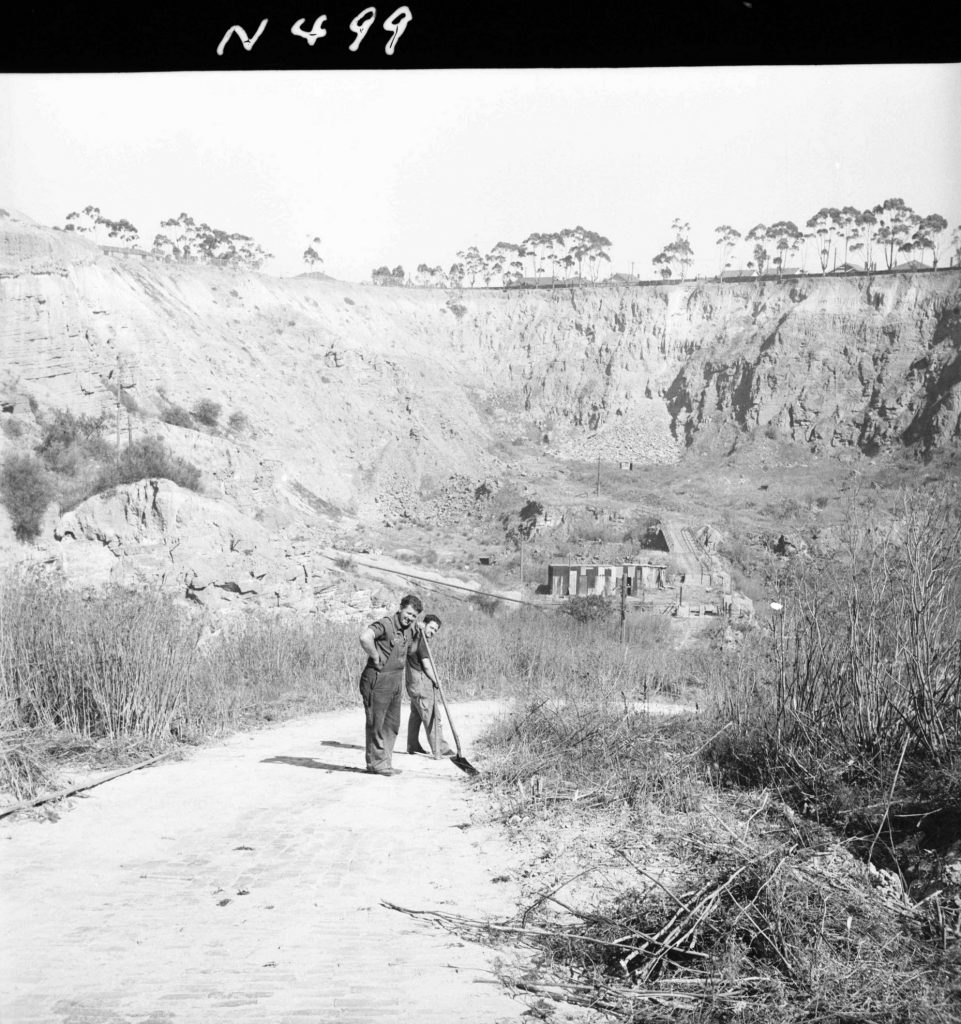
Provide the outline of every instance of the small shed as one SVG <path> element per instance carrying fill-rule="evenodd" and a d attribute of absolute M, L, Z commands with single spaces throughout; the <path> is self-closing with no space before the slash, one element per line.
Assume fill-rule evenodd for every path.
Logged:
<path fill-rule="evenodd" d="M 663 588 L 666 584 L 666 567 L 649 563 L 626 563 L 618 565 L 585 562 L 561 561 L 548 564 L 548 588 L 551 595 L 558 597 L 600 595 L 612 596 L 620 592 L 622 578 L 626 577 L 626 592 L 628 596 L 639 596 L 644 589 Z"/>

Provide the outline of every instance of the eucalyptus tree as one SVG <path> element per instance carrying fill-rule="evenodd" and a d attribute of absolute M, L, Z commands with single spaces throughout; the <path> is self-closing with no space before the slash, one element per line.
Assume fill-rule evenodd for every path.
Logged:
<path fill-rule="evenodd" d="M 323 265 L 324 261 L 316 247 L 320 246 L 321 241 L 320 237 L 313 237 L 311 243 L 304 252 L 302 257 L 307 266 L 312 269 L 315 264 L 319 264 Z"/>
<path fill-rule="evenodd" d="M 100 208 L 89 204 L 81 211 L 72 211 L 66 215 L 66 221 L 65 230 L 81 233 L 89 233 L 96 234 L 96 227 L 103 222 Z"/>
<path fill-rule="evenodd" d="M 576 263 L 578 280 L 583 278 L 582 270 L 583 261 L 590 250 L 590 244 L 587 231 L 580 224 L 572 229 L 563 229 L 560 233 L 568 248 L 568 253 Z"/>
<path fill-rule="evenodd" d="M 652 263 L 659 274 L 665 280 L 671 277 L 673 272 L 671 266 L 672 258 L 669 249 L 673 243 L 671 243 L 652 258 Z"/>
<path fill-rule="evenodd" d="M 745 241 L 749 243 L 754 242 L 753 255 L 758 277 L 762 276 L 765 268 L 770 260 L 770 253 L 767 247 L 767 243 L 770 239 L 768 227 L 762 223 L 757 223 L 745 236 Z"/>
<path fill-rule="evenodd" d="M 273 254 L 268 252 L 253 238 L 240 233 L 233 233 L 227 236 L 227 241 L 230 247 L 230 254 L 224 258 L 231 262 L 237 263 L 258 271 L 266 261 L 273 259 Z"/>
<path fill-rule="evenodd" d="M 565 256 L 555 262 L 563 266 L 568 267 L 567 256 L 571 257 L 576 263 L 578 280 L 583 280 L 583 264 L 586 259 L 595 269 L 600 261 L 610 261 L 608 250 L 612 244 L 610 240 L 596 231 L 578 225 L 573 228 L 565 228 L 552 237 L 552 252 L 559 244 L 566 249 Z"/>
<path fill-rule="evenodd" d="M 722 225 L 715 228 L 716 240 L 716 245 L 720 247 L 719 264 L 719 277 L 730 265 L 729 257 L 742 237 L 740 232 L 730 225 Z"/>
<path fill-rule="evenodd" d="M 599 266 L 601 262 L 605 262 L 610 263 L 610 255 L 601 247 L 595 247 L 590 250 L 588 254 L 589 265 L 592 284 L 596 286 L 599 270 Z"/>
<path fill-rule="evenodd" d="M 872 249 L 877 223 L 877 219 L 872 210 L 864 210 L 859 214 L 856 222 L 857 226 L 857 241 L 853 241 L 849 247 L 851 252 L 864 252 L 864 266 L 866 270 L 873 270 L 873 254 Z"/>
<path fill-rule="evenodd" d="M 930 214 L 920 220 L 913 238 L 914 244 L 921 249 L 923 262 L 923 249 L 930 249 L 932 253 L 932 266 L 936 269 L 940 260 L 942 240 L 941 236 L 948 226 L 946 219 L 938 214 Z"/>
<path fill-rule="evenodd" d="M 836 237 L 841 227 L 841 211 L 837 208 L 823 207 L 806 222 L 806 227 L 812 230 L 817 241 L 817 247 L 822 273 L 825 274 L 831 261 L 831 255 L 836 246 Z"/>
<path fill-rule="evenodd" d="M 883 249 L 887 270 L 895 269 L 897 262 L 897 254 L 920 222 L 920 217 L 899 197 L 892 197 L 874 207 L 872 212 L 877 219 L 875 238 Z"/>
<path fill-rule="evenodd" d="M 151 248 L 152 254 L 162 258 L 168 259 L 176 255 L 176 247 L 174 242 L 168 235 L 161 233 L 157 233 L 154 238 Z"/>
<path fill-rule="evenodd" d="M 475 281 L 477 277 L 481 272 L 483 268 L 483 258 L 477 246 L 474 245 L 469 247 L 466 251 L 458 252 L 457 256 L 462 261 L 466 277 L 469 281 L 470 287 L 474 287 Z"/>
<path fill-rule="evenodd" d="M 683 222 L 679 219 L 675 219 L 672 223 L 672 230 L 676 233 L 673 241 L 665 245 L 661 251 L 652 258 L 652 263 L 665 280 L 673 274 L 673 268 L 675 264 L 680 267 L 681 275 L 681 282 L 685 280 L 686 272 L 693 262 L 694 258 L 694 253 L 687 236 L 690 229 L 689 223 Z"/>
<path fill-rule="evenodd" d="M 133 245 L 139 240 L 139 230 L 128 220 L 124 218 L 117 221 L 107 220 L 102 221 L 108 232 L 108 237 L 119 240 L 124 246 Z"/>
<path fill-rule="evenodd" d="M 176 251 L 175 255 L 185 259 L 192 257 L 197 243 L 197 225 L 193 218 L 185 212 L 181 212 L 178 217 L 169 219 L 160 223 L 160 228 L 169 228 Z"/>
<path fill-rule="evenodd" d="M 844 241 L 844 255 L 842 263 L 847 265 L 848 259 L 848 250 L 850 242 L 857 239 L 860 234 L 860 225 L 861 211 L 851 206 L 845 206 L 838 211 L 837 225 L 839 233 Z"/>
<path fill-rule="evenodd" d="M 779 278 L 782 273 L 789 254 L 797 252 L 803 240 L 803 236 L 794 221 L 781 221 L 773 224 L 766 230 L 765 237 L 773 242 L 778 254 L 772 261 L 778 269 Z"/>
<path fill-rule="evenodd" d="M 545 241 L 549 236 L 540 232 L 534 232 L 524 239 L 520 246 L 520 250 L 524 256 L 529 256 L 531 260 L 532 275 L 536 284 L 539 283 L 539 275 L 543 268 L 542 263 Z"/>

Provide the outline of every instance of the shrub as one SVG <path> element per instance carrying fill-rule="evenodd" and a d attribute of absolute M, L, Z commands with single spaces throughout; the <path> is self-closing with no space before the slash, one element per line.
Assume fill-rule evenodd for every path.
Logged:
<path fill-rule="evenodd" d="M 922 768 L 928 790 L 938 771 L 957 767 L 961 738 L 961 624 L 956 611 L 961 595 L 961 524 L 956 495 L 946 490 L 937 496 L 917 495 L 906 501 L 901 516 L 887 534 L 863 527 L 864 510 L 851 509 L 847 547 L 819 561 L 797 561 L 785 585 L 783 619 L 774 623 L 757 671 L 731 680 L 719 696 L 721 717 L 732 726 L 713 755 L 741 777 L 793 784 L 800 791 L 829 803 L 838 795 L 840 782 L 891 796 L 899 779 Z"/>
<path fill-rule="evenodd" d="M 17 538 L 23 541 L 35 539 L 40 533 L 42 518 L 54 495 L 54 489 L 49 475 L 41 461 L 29 454 L 24 455 L 10 454 L 4 459 L 0 473 L 0 499 L 8 510 Z"/>
<path fill-rule="evenodd" d="M 35 449 L 49 468 L 59 473 L 72 476 L 84 460 L 108 458 L 111 446 L 102 435 L 106 414 L 94 417 L 83 414 L 77 416 L 65 409 L 54 410 L 51 420 L 43 425 L 40 441 Z"/>
<path fill-rule="evenodd" d="M 37 448 L 38 454 L 43 455 L 53 448 L 62 447 L 100 437 L 106 418 L 104 413 L 97 417 L 88 416 L 84 414 L 77 416 L 65 409 L 58 409 L 53 412 L 52 419 L 43 426 L 40 441 Z"/>
<path fill-rule="evenodd" d="M 22 437 L 24 430 L 23 426 L 19 421 L 12 419 L 4 419 L 2 426 L 3 432 L 8 438 L 15 439 Z"/>
<path fill-rule="evenodd" d="M 212 428 L 217 426 L 221 414 L 222 408 L 220 404 L 208 399 L 201 399 L 194 406 L 192 411 L 195 418 L 204 425 Z"/>
<path fill-rule="evenodd" d="M 579 622 L 593 622 L 609 618 L 613 611 L 613 606 L 609 599 L 602 595 L 572 596 L 561 606 L 561 610 Z"/>
<path fill-rule="evenodd" d="M 249 420 L 245 413 L 239 410 L 233 412 L 228 419 L 228 425 L 230 429 L 238 433 L 246 431 L 249 427 Z"/>
<path fill-rule="evenodd" d="M 184 407 L 174 404 L 165 410 L 161 416 L 162 421 L 168 424 L 184 428 L 193 428 L 193 420 L 190 413 Z"/>
<path fill-rule="evenodd" d="M 105 467 L 97 479 L 95 487 L 96 492 L 124 484 L 135 482 L 145 478 L 165 478 L 183 487 L 197 491 L 200 485 L 201 473 L 197 467 L 171 452 L 160 438 L 147 436 L 134 442 L 124 450 L 117 465 Z"/>

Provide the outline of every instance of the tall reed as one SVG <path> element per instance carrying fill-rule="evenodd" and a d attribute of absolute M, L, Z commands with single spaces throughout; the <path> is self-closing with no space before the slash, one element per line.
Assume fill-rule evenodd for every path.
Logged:
<path fill-rule="evenodd" d="M 852 516 L 844 547 L 829 558 L 798 562 L 785 586 L 784 608 L 744 671 L 729 678 L 717 694 L 718 713 L 733 726 L 722 743 L 745 767 L 778 766 L 808 779 L 843 768 L 845 777 L 857 775 L 882 787 L 890 784 L 905 763 L 952 770 L 961 763 L 961 515 L 949 493 L 905 498 L 900 515 L 887 529 L 867 528 L 861 515 Z"/>

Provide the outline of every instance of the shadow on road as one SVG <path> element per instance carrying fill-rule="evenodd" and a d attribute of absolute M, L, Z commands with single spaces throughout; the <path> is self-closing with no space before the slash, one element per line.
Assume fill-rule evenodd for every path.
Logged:
<path fill-rule="evenodd" d="M 264 759 L 261 763 L 283 764 L 308 768 L 351 773 L 367 774 L 365 769 L 320 761 L 316 759 L 307 757 L 277 756 Z"/>

